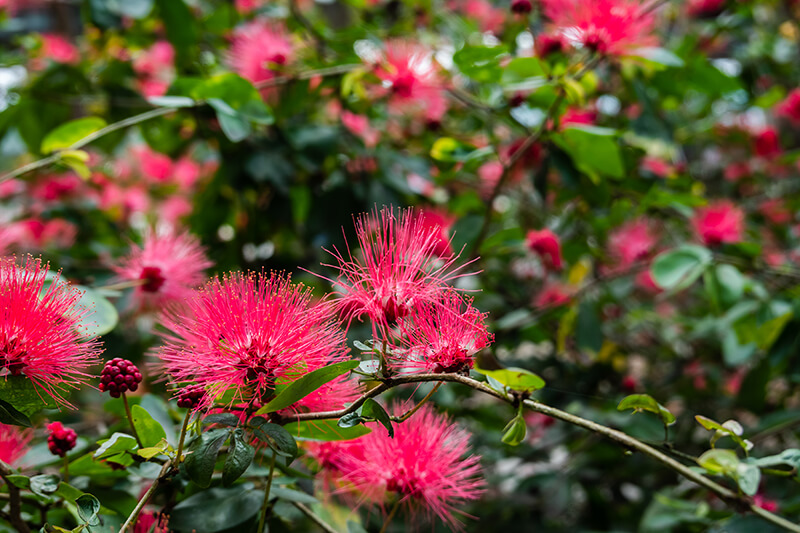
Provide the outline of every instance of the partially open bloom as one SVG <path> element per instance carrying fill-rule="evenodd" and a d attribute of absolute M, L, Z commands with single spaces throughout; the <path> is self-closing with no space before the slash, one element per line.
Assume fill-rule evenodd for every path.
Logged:
<path fill-rule="evenodd" d="M 211 400 L 228 391 L 234 392 L 231 404 L 261 402 L 269 398 L 278 384 L 287 383 L 314 369 L 340 361 L 348 354 L 344 333 L 338 326 L 333 308 L 325 302 L 312 305 L 310 290 L 278 275 L 232 273 L 220 279 L 216 277 L 186 301 L 186 312 L 174 306 L 162 316 L 162 323 L 171 333 L 165 335 L 166 344 L 156 352 L 172 384 L 179 387 L 186 382 L 204 386 Z"/>
<path fill-rule="evenodd" d="M 631 265 L 637 261 L 645 258 L 650 254 L 657 242 L 657 239 L 650 225 L 646 219 L 637 219 L 626 223 L 610 233 L 608 244 L 611 255 L 617 259 L 620 266 L 627 267 Z"/>
<path fill-rule="evenodd" d="M 33 435 L 31 430 L 0 423 L 0 460 L 14 467 L 26 452 L 30 441 Z"/>
<path fill-rule="evenodd" d="M 255 84 L 272 79 L 276 68 L 290 62 L 294 55 L 294 51 L 285 28 L 277 23 L 270 23 L 260 20 L 256 20 L 238 28 L 234 32 L 232 45 L 228 55 L 228 61 L 231 66 L 239 75 Z"/>
<path fill-rule="evenodd" d="M 62 422 L 53 422 L 46 426 L 49 434 L 47 441 L 50 452 L 61 457 L 65 457 L 67 453 L 75 447 L 77 442 L 77 434 L 75 430 L 63 426 Z"/>
<path fill-rule="evenodd" d="M 145 234 L 143 247 L 133 245 L 130 254 L 111 267 L 122 281 L 141 282 L 134 290 L 134 300 L 140 306 L 148 308 L 161 307 L 171 302 L 179 302 L 190 296 L 192 289 L 202 284 L 205 278 L 204 270 L 213 265 L 207 258 L 204 250 L 196 238 L 187 233 L 173 233 L 159 234 L 153 231 L 149 231 Z"/>
<path fill-rule="evenodd" d="M 544 13 L 567 39 L 578 45 L 603 54 L 621 55 L 630 50 L 638 47 L 653 46 L 656 42 L 652 34 L 656 19 L 639 0 L 542 0 Z"/>
<path fill-rule="evenodd" d="M 368 316 L 375 324 L 392 325 L 399 319 L 407 315 L 414 306 L 436 302 L 449 283 L 466 274 L 458 273 L 463 266 L 455 266 L 456 256 L 440 258 L 441 244 L 441 229 L 429 227 L 415 216 L 412 210 L 396 212 L 390 208 L 359 217 L 355 222 L 360 254 L 352 254 L 346 259 L 336 248 L 332 253 L 338 264 L 330 265 L 339 270 L 338 279 L 334 282 L 338 289 L 338 306 L 346 320 Z"/>
<path fill-rule="evenodd" d="M 742 241 L 744 229 L 744 213 L 729 201 L 721 200 L 696 210 L 692 220 L 695 231 L 704 244 L 712 246 L 719 245 L 723 243 L 734 243 Z"/>
<path fill-rule="evenodd" d="M 777 114 L 786 118 L 795 126 L 800 126 L 800 88 L 791 91 L 784 100 L 777 105 L 775 109 L 776 113 Z"/>
<path fill-rule="evenodd" d="M 527 235 L 526 239 L 528 247 L 540 256 L 546 266 L 559 271 L 562 267 L 561 247 L 559 239 L 557 235 L 549 229 L 546 228 L 541 230 L 531 230 Z"/>
<path fill-rule="evenodd" d="M 62 395 L 65 389 L 79 387 L 91 376 L 85 371 L 97 362 L 100 349 L 98 340 L 89 340 L 81 330 L 80 322 L 88 312 L 86 308 L 78 306 L 81 293 L 64 282 L 47 278 L 47 268 L 42 266 L 39 260 L 27 259 L 23 265 L 16 264 L 13 258 L 0 259 L 0 378 L 10 375 L 24 375 L 36 386 L 62 404 L 67 404 Z"/>
<path fill-rule="evenodd" d="M 385 58 L 375 67 L 375 73 L 390 94 L 389 105 L 399 113 L 412 112 L 421 112 L 427 121 L 440 121 L 447 108 L 447 100 L 444 93 L 444 85 L 433 59 L 433 53 L 417 44 L 405 41 L 390 41 L 386 45 Z"/>
<path fill-rule="evenodd" d="M 478 499 L 484 491 L 485 481 L 481 476 L 480 457 L 469 454 L 469 434 L 455 424 L 446 416 L 438 414 L 427 404 L 407 421 L 396 425 L 393 439 L 381 427 L 355 441 L 361 446 L 340 449 L 335 464 L 342 474 L 341 479 L 346 485 L 342 488 L 355 491 L 366 501 L 384 508 L 393 506 L 396 501 L 414 522 L 420 515 L 429 520 L 438 517 L 451 529 L 462 529 L 455 515 L 464 514 L 456 508 L 469 501 Z M 398 414 L 403 411 L 403 406 L 399 405 L 389 409 Z"/>
<path fill-rule="evenodd" d="M 488 332 L 485 322 L 486 315 L 474 308 L 471 301 L 455 291 L 447 291 L 438 303 L 418 305 L 400 324 L 401 338 L 399 345 L 393 348 L 392 366 L 400 372 L 468 373 L 473 364 L 474 355 L 492 342 L 493 336 Z"/>

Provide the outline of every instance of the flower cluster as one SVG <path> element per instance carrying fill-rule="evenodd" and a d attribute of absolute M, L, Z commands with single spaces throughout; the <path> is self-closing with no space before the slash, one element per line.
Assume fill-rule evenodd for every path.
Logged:
<path fill-rule="evenodd" d="M 50 452 L 54 455 L 65 457 L 68 452 L 76 446 L 77 438 L 77 433 L 73 429 L 64 427 L 61 422 L 52 422 L 47 427 L 49 434 L 47 441 Z"/>

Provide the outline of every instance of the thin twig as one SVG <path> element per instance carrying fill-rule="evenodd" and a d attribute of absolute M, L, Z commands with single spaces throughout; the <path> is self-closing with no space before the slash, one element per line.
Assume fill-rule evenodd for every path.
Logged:
<path fill-rule="evenodd" d="M 411 409 L 403 415 L 398 417 L 394 416 L 390 417 L 392 421 L 401 423 L 408 419 L 422 407 L 433 395 L 440 387 L 442 384 L 442 382 L 437 382 L 430 392 L 418 403 Z"/>
<path fill-rule="evenodd" d="M 167 460 L 162 466 L 159 476 L 155 479 L 151 485 L 139 501 L 134 509 L 120 529 L 118 533 L 124 533 L 136 523 L 136 520 L 141 511 L 155 491 L 161 481 L 169 470 L 172 464 L 170 460 Z"/>
<path fill-rule="evenodd" d="M 293 501 L 292 503 L 296 508 L 302 512 L 323 530 L 327 533 L 338 533 L 332 526 L 327 523 L 320 517 L 309 508 L 302 503 Z"/>
<path fill-rule="evenodd" d="M 20 489 L 15 485 L 9 481 L 7 477 L 13 474 L 11 467 L 3 461 L 0 460 L 0 476 L 7 485 L 9 494 L 9 522 L 19 533 L 29 533 L 30 529 L 25 521 L 21 518 L 21 502 Z"/>
<path fill-rule="evenodd" d="M 123 392 L 121 395 L 123 400 L 125 411 L 131 427 L 133 435 L 139 447 L 142 448 L 143 446 L 135 426 L 132 415 L 127 398 L 127 395 Z"/>
<path fill-rule="evenodd" d="M 343 64 L 330 67 L 302 72 L 292 75 L 278 76 L 253 84 L 258 89 L 267 88 L 286 84 L 295 81 L 307 80 L 318 76 L 325 77 L 348 73 L 364 65 L 360 64 Z"/>
<path fill-rule="evenodd" d="M 263 533 L 265 528 L 269 505 L 269 500 L 273 478 L 276 460 L 276 453 L 273 451 L 271 458 L 269 471 L 262 508 L 262 510 L 259 522 L 257 533 Z"/>

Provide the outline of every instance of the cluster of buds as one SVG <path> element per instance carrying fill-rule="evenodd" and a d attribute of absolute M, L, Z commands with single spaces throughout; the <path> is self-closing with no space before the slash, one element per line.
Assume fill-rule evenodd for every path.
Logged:
<path fill-rule="evenodd" d="M 142 380 L 142 375 L 138 368 L 130 361 L 122 358 L 115 358 L 105 364 L 101 374 L 101 381 L 99 385 L 99 390 L 104 392 L 108 391 L 112 398 L 119 398 L 121 394 L 127 391 L 136 391 Z"/>
<path fill-rule="evenodd" d="M 206 392 L 205 388 L 199 385 L 190 385 L 180 390 L 177 394 L 177 404 L 179 408 L 193 409 L 197 409 L 203 402 L 205 400 Z"/>
<path fill-rule="evenodd" d="M 77 433 L 73 429 L 64 427 L 61 422 L 53 422 L 46 427 L 50 433 L 47 440 L 49 449 L 52 454 L 63 457 L 76 446 Z"/>

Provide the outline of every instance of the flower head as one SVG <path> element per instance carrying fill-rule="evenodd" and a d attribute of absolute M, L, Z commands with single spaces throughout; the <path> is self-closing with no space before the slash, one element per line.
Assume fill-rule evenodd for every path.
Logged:
<path fill-rule="evenodd" d="M 16 426 L 7 425 L 0 423 L 0 460 L 10 465 L 14 466 L 22 457 L 26 453 L 29 443 L 33 436 L 31 429 L 23 429 Z"/>
<path fill-rule="evenodd" d="M 734 243 L 742 241 L 744 229 L 744 212 L 728 201 L 722 200 L 696 210 L 692 220 L 695 231 L 704 244 L 712 246 L 719 245 L 723 243 Z"/>
<path fill-rule="evenodd" d="M 400 323 L 401 339 L 398 346 L 394 347 L 392 351 L 394 355 L 392 365 L 402 372 L 467 372 L 472 368 L 474 355 L 492 342 L 493 336 L 489 333 L 485 324 L 486 315 L 474 308 L 471 301 L 455 291 L 446 291 L 439 302 L 424 304 L 415 308 L 410 315 Z"/>
<path fill-rule="evenodd" d="M 542 0 L 544 13 L 563 34 L 572 42 L 594 51 L 605 54 L 620 55 L 633 48 L 655 45 L 655 40 L 652 34 L 656 19 L 639 0 Z"/>
<path fill-rule="evenodd" d="M 37 387 L 60 403 L 67 404 L 62 395 L 65 389 L 79 387 L 91 376 L 85 372 L 96 363 L 101 349 L 97 340 L 90 340 L 81 330 L 80 323 L 89 310 L 78 305 L 81 293 L 64 282 L 48 278 L 47 268 L 42 266 L 40 260 L 28 259 L 21 265 L 16 264 L 13 258 L 0 259 L 0 377 L 11 375 L 24 375 Z"/>
<path fill-rule="evenodd" d="M 783 101 L 776 106 L 775 110 L 778 115 L 786 118 L 795 126 L 800 126 L 800 87 L 791 91 Z"/>
<path fill-rule="evenodd" d="M 608 244 L 612 256 L 614 256 L 622 267 L 628 267 L 637 261 L 645 258 L 650 254 L 657 241 L 650 224 L 644 219 L 636 219 L 625 224 L 610 233 Z"/>
<path fill-rule="evenodd" d="M 42 56 L 55 62 L 65 64 L 77 64 L 80 60 L 80 53 L 75 45 L 63 37 L 57 34 L 42 34 L 42 48 L 41 50 Z"/>
<path fill-rule="evenodd" d="M 233 36 L 233 42 L 228 55 L 228 61 L 231 66 L 239 75 L 253 83 L 263 82 L 273 78 L 276 67 L 290 62 L 294 55 L 294 50 L 286 30 L 282 25 L 275 23 L 269 23 L 262 20 L 256 20 L 235 29 Z"/>
<path fill-rule="evenodd" d="M 162 317 L 162 323 L 171 333 L 165 335 L 166 344 L 156 352 L 173 385 L 192 383 L 205 387 L 211 400 L 228 391 L 233 391 L 232 403 L 252 403 L 267 400 L 278 385 L 290 382 L 311 370 L 342 360 L 347 354 L 344 332 L 338 327 L 332 306 L 325 302 L 312 304 L 310 290 L 300 285 L 293 285 L 288 278 L 277 275 L 232 273 L 224 277 L 212 280 L 203 289 L 198 289 L 186 303 L 186 311 L 172 306 Z"/>
<path fill-rule="evenodd" d="M 145 235 L 143 247 L 133 245 L 130 254 L 111 267 L 123 281 L 142 282 L 134 290 L 134 300 L 142 307 L 162 307 L 172 302 L 180 302 L 191 294 L 192 289 L 200 285 L 205 278 L 204 270 L 214 264 L 206 258 L 204 250 L 196 238 L 187 233 L 177 234 L 173 233 L 159 234 L 149 230 Z"/>
<path fill-rule="evenodd" d="M 549 267 L 559 271 L 562 267 L 562 262 L 560 241 L 557 235 L 549 229 L 546 228 L 541 230 L 533 230 L 529 231 L 526 238 L 528 247 L 540 256 L 545 264 Z"/>
<path fill-rule="evenodd" d="M 414 306 L 436 302 L 448 283 L 464 275 L 458 272 L 463 266 L 454 267 L 457 256 L 441 257 L 441 229 L 424 224 L 411 210 L 396 212 L 390 208 L 359 217 L 355 222 L 360 254 L 346 258 L 334 248 L 332 254 L 337 260 L 338 265 L 331 265 L 340 272 L 335 284 L 339 287 L 337 305 L 346 319 L 369 317 L 375 323 L 388 326 L 407 315 Z"/>
<path fill-rule="evenodd" d="M 49 434 L 47 441 L 50 452 L 54 455 L 65 457 L 68 452 L 76 446 L 77 434 L 75 430 L 63 426 L 61 422 L 52 422 L 47 427 Z"/>
<path fill-rule="evenodd" d="M 358 439 L 359 445 L 338 450 L 339 454 L 334 463 L 341 473 L 344 488 L 355 491 L 366 501 L 383 507 L 395 501 L 414 520 L 420 515 L 428 520 L 438 516 L 449 528 L 460 529 L 461 525 L 454 515 L 462 513 L 456 508 L 469 501 L 478 499 L 484 491 L 485 481 L 481 476 L 480 457 L 469 454 L 469 434 L 455 424 L 446 416 L 438 414 L 427 404 L 410 419 L 395 426 L 395 438 L 390 438 L 385 430 L 378 429 Z M 389 409 L 398 413 L 402 411 L 402 405 Z"/>

